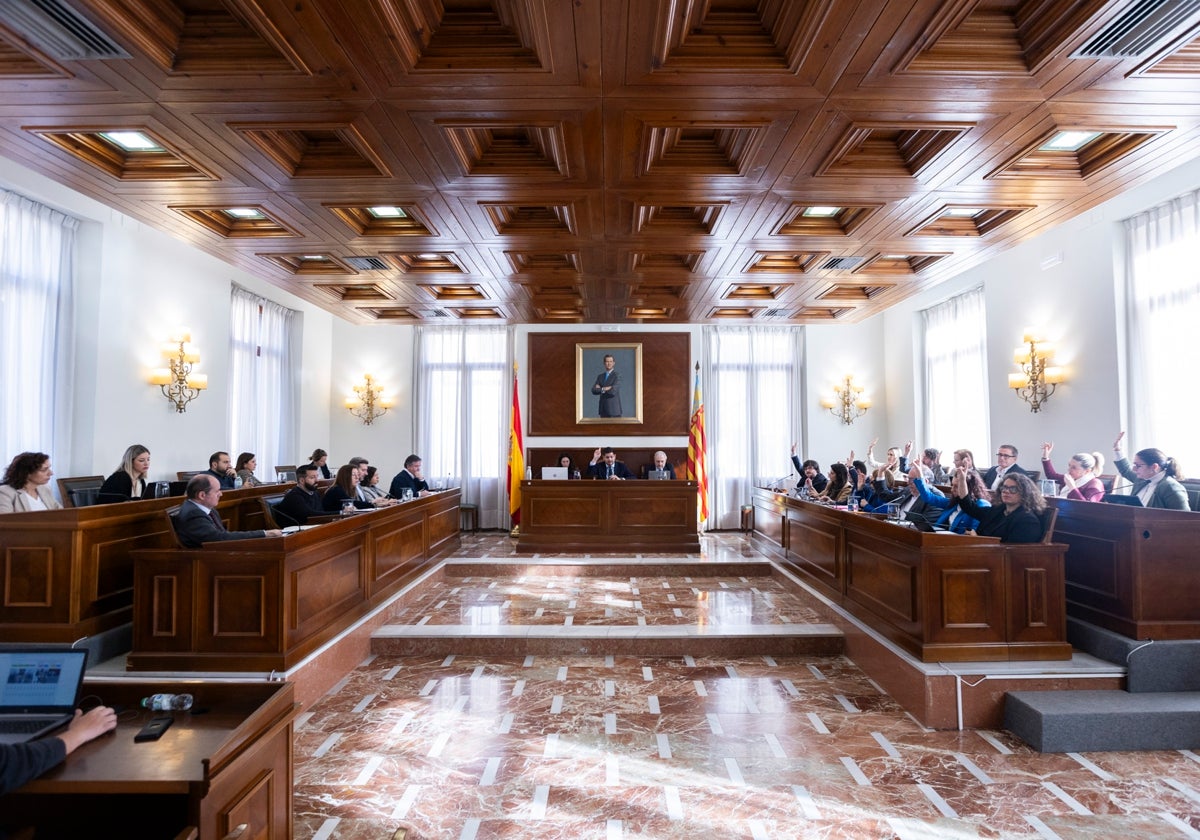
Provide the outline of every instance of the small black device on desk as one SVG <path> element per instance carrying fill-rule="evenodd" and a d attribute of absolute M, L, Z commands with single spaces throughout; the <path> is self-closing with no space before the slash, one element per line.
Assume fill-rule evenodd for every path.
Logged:
<path fill-rule="evenodd" d="M 142 742 L 158 740 L 165 731 L 170 727 L 173 722 L 172 716 L 158 716 L 151 719 L 134 737 L 134 742 Z"/>

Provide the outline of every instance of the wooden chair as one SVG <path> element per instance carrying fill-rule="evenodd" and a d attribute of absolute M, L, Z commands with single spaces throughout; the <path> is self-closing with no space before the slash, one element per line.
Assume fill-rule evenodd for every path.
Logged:
<path fill-rule="evenodd" d="M 1116 478 L 1116 474 L 1102 474 L 1098 476 L 1103 486 L 1105 494 L 1108 494 L 1112 492 Z"/>
<path fill-rule="evenodd" d="M 1054 529 L 1058 514 L 1058 508 L 1053 505 L 1047 505 L 1040 515 L 1043 531 L 1041 544 L 1050 545 L 1053 541 Z"/>
<path fill-rule="evenodd" d="M 182 505 L 175 505 L 164 510 L 164 515 L 166 518 L 167 530 L 176 548 L 184 549 L 189 548 L 184 545 L 178 535 L 175 524 L 177 515 L 180 511 Z"/>
<path fill-rule="evenodd" d="M 56 479 L 61 498 L 65 507 L 81 507 L 93 505 L 98 502 L 99 490 L 105 480 L 104 476 L 95 476 L 71 477 Z"/>
<path fill-rule="evenodd" d="M 1040 480 L 1041 476 L 1041 470 L 1026 470 L 1026 474 L 1035 485 L 1036 486 Z"/>
<path fill-rule="evenodd" d="M 190 471 L 177 471 L 177 480 L 186 482 L 193 477 L 207 470 L 192 470 Z"/>

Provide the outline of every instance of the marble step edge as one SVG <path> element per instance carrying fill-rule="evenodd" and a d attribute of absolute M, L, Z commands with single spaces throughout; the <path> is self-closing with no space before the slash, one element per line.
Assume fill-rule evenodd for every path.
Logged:
<path fill-rule="evenodd" d="M 377 639 L 394 638 L 431 638 L 448 637 L 469 639 L 506 638 L 607 639 L 687 638 L 706 639 L 735 638 L 771 638 L 788 637 L 811 638 L 825 637 L 840 638 L 845 634 L 833 624 L 803 624 L 755 625 L 577 625 L 385 625 L 377 629 L 371 636 Z"/>

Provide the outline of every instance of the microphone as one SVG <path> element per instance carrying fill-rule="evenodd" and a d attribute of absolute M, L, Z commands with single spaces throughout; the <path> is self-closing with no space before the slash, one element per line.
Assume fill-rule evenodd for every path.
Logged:
<path fill-rule="evenodd" d="M 780 483 L 790 478 L 792 473 L 789 473 L 774 480 L 768 483 L 767 487 L 778 490 Z"/>

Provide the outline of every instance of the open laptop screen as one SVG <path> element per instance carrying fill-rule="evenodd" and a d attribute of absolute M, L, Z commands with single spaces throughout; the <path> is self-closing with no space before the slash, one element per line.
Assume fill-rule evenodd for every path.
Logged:
<path fill-rule="evenodd" d="M 36 714 L 73 713 L 86 665 L 87 649 L 0 649 L 0 717 L 9 714 Z"/>

